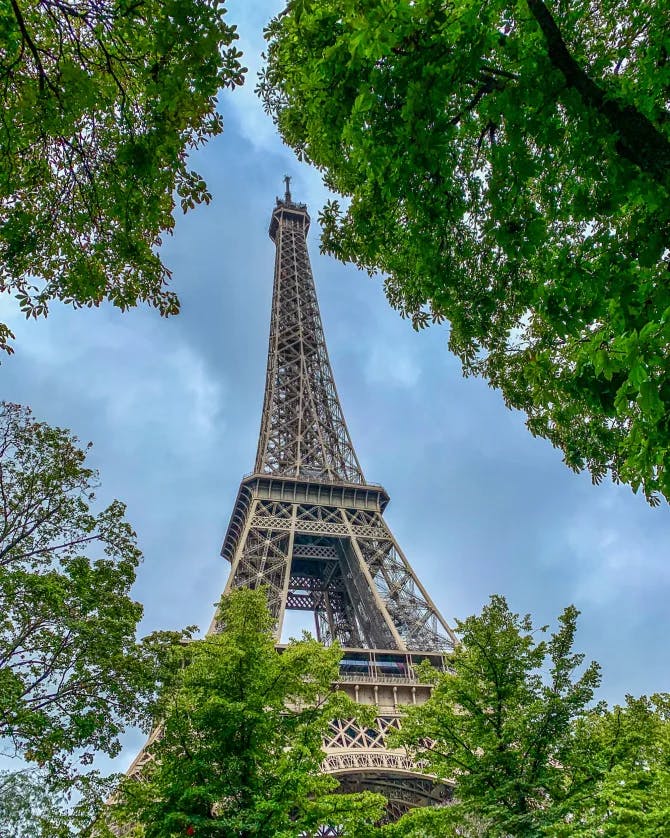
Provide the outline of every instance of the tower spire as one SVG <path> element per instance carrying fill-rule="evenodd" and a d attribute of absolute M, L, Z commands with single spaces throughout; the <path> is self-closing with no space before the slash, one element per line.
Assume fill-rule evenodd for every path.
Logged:
<path fill-rule="evenodd" d="M 254 474 L 242 481 L 221 553 L 232 563 L 225 593 L 239 587 L 265 587 L 279 642 L 286 611 L 312 612 L 317 639 L 326 644 L 338 642 L 343 651 L 338 686 L 357 701 L 377 705 L 381 710 L 373 729 L 353 719 L 334 720 L 325 742 L 323 770 L 336 775 L 343 791 L 380 790 L 389 800 L 388 818 L 396 818 L 410 807 L 449 800 L 451 788 L 423 776 L 405 752 L 387 747 L 386 731 L 399 725 L 401 705 L 425 702 L 432 688 L 416 673 L 415 664 L 426 659 L 441 668 L 444 652 L 454 647 L 455 637 L 414 572 L 382 516 L 389 499 L 383 487 L 366 482 L 347 429 L 329 361 L 306 243 L 310 219 L 305 205 L 292 201 L 288 175 L 284 202 L 279 199 L 271 217 L 269 234 L 276 246 L 272 310 L 264 405 Z M 320 835 L 337 835 L 337 830 L 325 830 Z"/>
<path fill-rule="evenodd" d="M 291 199 L 290 184 L 291 178 L 288 174 L 284 176 L 285 190 L 285 201 L 287 204 L 291 203 Z"/>
<path fill-rule="evenodd" d="M 389 497 L 381 487 L 366 482 L 344 419 L 326 347 L 306 241 L 310 220 L 305 204 L 279 200 L 272 213 L 269 233 L 276 246 L 271 322 L 264 403 L 254 474 L 243 481 L 221 553 L 233 564 L 226 589 L 266 586 L 270 611 L 276 619 L 279 639 L 286 609 L 313 611 L 317 636 L 326 643 L 338 640 L 343 647 L 441 652 L 453 646 L 453 634 L 411 568 L 382 517 Z"/>
<path fill-rule="evenodd" d="M 276 246 L 272 311 L 264 403 L 255 471 L 332 482 L 364 483 L 364 477 L 345 422 L 328 356 L 306 242 L 310 221 L 306 206 L 291 201 L 290 178 L 286 176 L 286 201 L 279 200 L 272 214 L 269 233 Z"/>

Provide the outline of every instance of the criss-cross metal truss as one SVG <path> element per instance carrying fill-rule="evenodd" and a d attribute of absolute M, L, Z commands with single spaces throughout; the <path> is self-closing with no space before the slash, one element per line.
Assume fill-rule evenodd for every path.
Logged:
<path fill-rule="evenodd" d="M 339 402 L 326 347 L 306 243 L 309 220 L 305 205 L 292 202 L 287 187 L 286 199 L 278 202 L 272 217 L 269 233 L 277 248 L 265 396 L 255 471 L 312 479 L 364 483 L 364 477 L 353 447 Z"/>
<path fill-rule="evenodd" d="M 445 651 L 453 647 L 453 634 L 413 571 L 382 516 L 388 497 L 381 487 L 371 485 L 329 484 L 255 474 L 243 481 L 222 552 L 233 563 L 225 592 L 237 587 L 266 587 L 270 609 L 277 622 L 277 638 L 281 636 L 286 609 L 313 612 L 317 639 L 327 644 L 337 640 L 343 647 L 375 649 Z"/>

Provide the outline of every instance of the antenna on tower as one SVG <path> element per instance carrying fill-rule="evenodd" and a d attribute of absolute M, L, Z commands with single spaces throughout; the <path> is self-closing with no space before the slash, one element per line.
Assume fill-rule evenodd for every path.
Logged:
<path fill-rule="evenodd" d="M 288 174 L 284 176 L 285 188 L 285 199 L 286 203 L 291 203 L 291 199 L 290 184 L 291 178 Z"/>

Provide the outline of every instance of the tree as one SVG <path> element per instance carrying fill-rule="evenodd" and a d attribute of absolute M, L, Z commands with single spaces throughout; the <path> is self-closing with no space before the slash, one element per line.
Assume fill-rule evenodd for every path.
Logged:
<path fill-rule="evenodd" d="M 424 836 L 451 834 L 443 831 L 465 818 L 474 835 L 526 837 L 555 834 L 551 830 L 564 817 L 568 804 L 579 789 L 583 795 L 587 785 L 580 774 L 580 784 L 573 783 L 572 754 L 574 746 L 573 723 L 585 715 L 599 681 L 599 667 L 594 662 L 578 674 L 584 655 L 572 653 L 578 611 L 569 606 L 559 618 L 559 629 L 547 639 L 537 640 L 530 617 L 512 613 L 503 597 L 493 596 L 480 616 L 472 616 L 456 625 L 462 642 L 448 658 L 448 671 L 441 674 L 427 668 L 423 675 L 434 678 L 434 691 L 425 705 L 408 708 L 398 740 L 425 764 L 427 771 L 443 779 L 456 780 L 457 803 L 441 812 L 415 815 L 400 823 L 394 835 L 420 835 L 410 830 L 414 824 L 434 820 L 443 830 L 423 831 Z"/>
<path fill-rule="evenodd" d="M 235 27 L 225 23 L 222 0 L 10 0 L 0 10 L 2 121 L 0 133 L 0 290 L 14 294 L 26 316 L 46 316 L 50 301 L 57 299 L 76 306 L 96 306 L 105 298 L 123 310 L 142 301 L 156 307 L 164 316 L 178 312 L 178 299 L 165 288 L 170 275 L 156 251 L 164 232 L 172 231 L 175 191 L 184 210 L 211 198 L 204 181 L 188 167 L 187 153 L 222 131 L 222 118 L 216 111 L 217 90 L 242 84 L 241 53 L 234 47 Z M 10 330 L 0 324 L 0 347 L 9 351 Z"/>
<path fill-rule="evenodd" d="M 563 823 L 556 824 L 552 834 L 553 838 L 651 838 L 667 834 L 670 821 L 670 695 L 658 694 L 650 698 L 626 696 L 626 705 L 594 711 L 577 721 L 575 733 L 576 744 L 572 760 L 574 784 L 578 792 L 571 801 L 570 810 Z"/>
<path fill-rule="evenodd" d="M 98 474 L 86 465 L 86 452 L 69 432 L 35 421 L 27 408 L 5 403 L 0 407 L 0 740 L 16 755 L 64 778 L 77 776 L 71 760 L 89 765 L 96 751 L 114 755 L 120 750 L 119 735 L 127 724 L 144 724 L 150 720 L 155 691 L 176 634 L 157 634 L 138 644 L 134 637 L 143 607 L 128 596 L 140 557 L 133 530 L 124 518 L 125 506 L 117 500 L 101 511 L 93 511 Z"/>
<path fill-rule="evenodd" d="M 468 812 L 459 804 L 440 807 L 430 807 L 418 808 L 411 810 L 398 821 L 388 824 L 381 828 L 381 834 L 386 838 L 487 838 L 490 834 L 488 830 L 489 822 Z"/>
<path fill-rule="evenodd" d="M 91 772 L 79 777 L 73 782 L 57 777 L 46 771 L 24 769 L 14 773 L 0 772 L 0 835 L 7 838 L 93 838 L 109 838 L 99 826 L 100 818 L 106 807 L 106 798 L 116 782 L 116 778 L 101 777 L 97 772 Z"/>
<path fill-rule="evenodd" d="M 288 838 L 312 834 L 323 824 L 337 825 L 344 835 L 365 836 L 382 813 L 385 801 L 378 794 L 336 794 L 337 780 L 320 773 L 323 737 L 332 718 L 352 714 L 352 702 L 331 688 L 337 677 L 340 652 L 337 647 L 326 648 L 310 637 L 290 644 L 281 654 L 274 649 L 273 624 L 263 590 L 239 589 L 221 600 L 218 618 L 223 630 L 183 648 L 184 666 L 172 689 L 166 691 L 161 704 L 161 732 L 149 749 L 151 757 L 139 778 L 128 778 L 121 786 L 114 816 L 123 823 L 140 825 L 143 838 L 192 835 L 202 838 L 237 835 L 241 838 Z"/>
<path fill-rule="evenodd" d="M 12 773 L 0 771 L 0 835 L 11 835 L 15 838 L 30 838 L 37 833 L 36 825 L 42 813 L 48 813 L 53 810 L 54 803 L 52 797 L 42 783 L 29 771 L 26 770 Z"/>
<path fill-rule="evenodd" d="M 670 24 L 664 4 L 622 0 L 508 0 L 436 2 L 428 0 L 292 0 L 267 29 L 268 63 L 259 89 L 286 142 L 323 172 L 326 185 L 348 198 L 346 212 L 337 200 L 329 202 L 322 213 L 324 250 L 386 276 L 387 298 L 418 327 L 447 318 L 451 324 L 449 346 L 461 359 L 465 374 L 480 374 L 501 391 L 507 404 L 526 413 L 528 429 L 562 449 L 566 463 L 575 470 L 589 468 L 596 483 L 608 472 L 657 504 L 657 492 L 670 498 L 670 292 L 668 251 L 670 224 Z"/>

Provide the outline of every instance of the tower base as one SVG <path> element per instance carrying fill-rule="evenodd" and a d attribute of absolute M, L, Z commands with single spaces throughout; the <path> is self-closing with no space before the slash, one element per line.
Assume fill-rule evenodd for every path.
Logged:
<path fill-rule="evenodd" d="M 400 728 L 403 707 L 422 704 L 429 698 L 432 687 L 418 678 L 415 669 L 417 664 L 427 660 L 436 668 L 443 669 L 443 656 L 434 652 L 400 652 L 396 650 L 343 649 L 339 681 L 334 685 L 359 704 L 376 706 L 378 713 L 373 727 L 366 727 L 353 719 L 336 719 L 331 722 L 329 733 L 324 742 L 325 757 L 322 766 L 324 773 L 333 775 L 339 782 L 342 793 L 369 791 L 382 794 L 388 801 L 385 821 L 395 821 L 412 808 L 448 804 L 453 798 L 453 784 L 443 783 L 422 772 L 422 768 L 404 749 L 389 747 L 388 733 Z M 323 832 L 323 836 L 337 835 L 337 832 Z"/>

